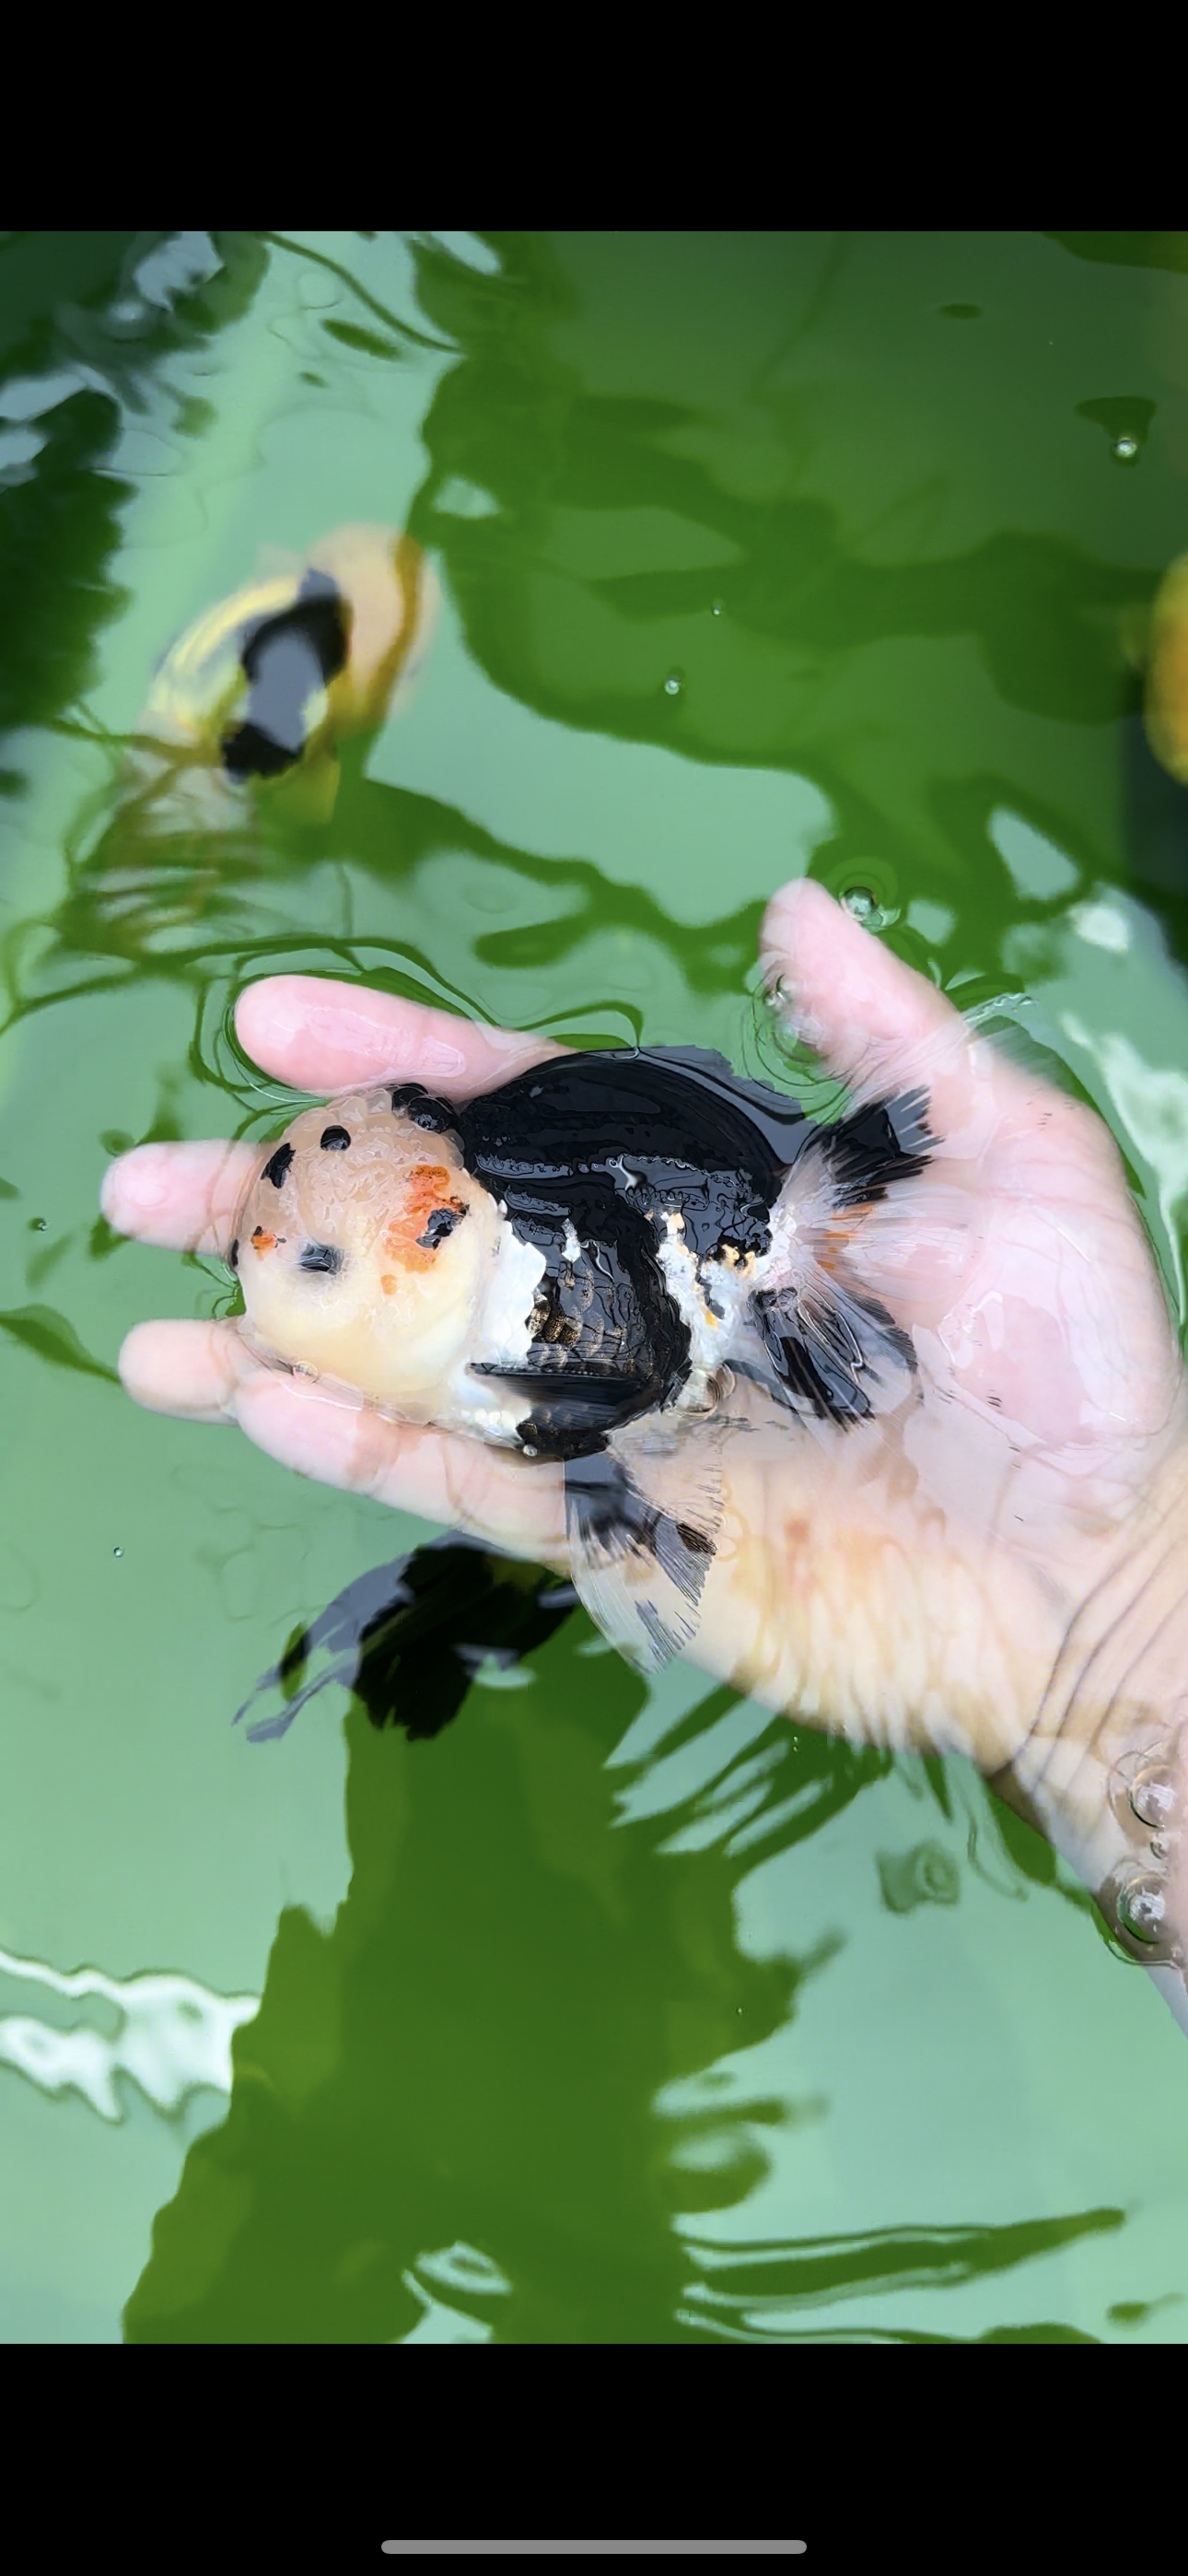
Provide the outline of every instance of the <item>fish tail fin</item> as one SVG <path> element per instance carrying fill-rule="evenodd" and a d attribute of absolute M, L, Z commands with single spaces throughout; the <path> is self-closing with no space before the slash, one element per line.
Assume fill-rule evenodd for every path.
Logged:
<path fill-rule="evenodd" d="M 848 1427 L 898 1404 L 918 1366 L 911 1337 L 861 1281 L 862 1227 L 866 1212 L 924 1172 L 938 1142 L 928 1127 L 928 1092 L 918 1088 L 864 1103 L 832 1125 L 817 1128 L 798 1157 L 776 1212 L 777 1240 L 781 1208 L 794 1217 L 775 1276 L 751 1298 L 749 1346 L 741 1356 L 742 1371 L 807 1419 Z"/>
<path fill-rule="evenodd" d="M 882 1200 L 890 1188 L 923 1172 L 938 1144 L 928 1125 L 929 1096 L 921 1087 L 861 1105 L 819 1133 L 821 1153 L 833 1191 L 834 1208 L 837 1212 Z"/>

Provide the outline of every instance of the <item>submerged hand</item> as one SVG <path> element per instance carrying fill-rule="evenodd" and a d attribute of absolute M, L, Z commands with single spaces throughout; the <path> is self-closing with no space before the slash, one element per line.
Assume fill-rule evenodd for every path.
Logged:
<path fill-rule="evenodd" d="M 730 1409 L 748 1425 L 726 1444 L 724 1526 L 704 1594 L 697 1660 L 769 1704 L 861 1740 L 968 1753 L 1098 1887 L 1121 1864 L 1150 1871 L 1149 1833 L 1110 1784 L 1118 1766 L 1165 1735 L 1188 1705 L 1188 1400 L 1176 1336 L 1115 1146 L 1095 1115 L 999 1056 L 928 982 L 901 964 L 816 885 L 804 882 L 775 897 L 764 925 L 764 961 L 824 1064 L 866 1095 L 924 1086 L 940 1147 L 926 1171 L 858 1220 L 843 1258 L 913 1337 L 920 1372 L 895 1410 L 848 1430 L 798 1424 L 737 1390 Z M 121 1351 L 121 1376 L 140 1403 L 203 1421 L 233 1420 L 281 1462 L 550 1562 L 566 1559 L 562 1474 L 461 1438 L 391 1423 L 256 1363 L 229 1322 L 139 1325 Z M 392 1076 L 461 1099 L 556 1051 L 351 986 L 279 977 L 247 990 L 237 1024 L 245 1049 L 275 1077 L 316 1095 Z M 225 1253 L 254 1147 L 143 1146 L 110 1167 L 102 1204 L 113 1226 L 159 1244 Z M 1177 1882 L 1170 1912 L 1188 1928 Z"/>

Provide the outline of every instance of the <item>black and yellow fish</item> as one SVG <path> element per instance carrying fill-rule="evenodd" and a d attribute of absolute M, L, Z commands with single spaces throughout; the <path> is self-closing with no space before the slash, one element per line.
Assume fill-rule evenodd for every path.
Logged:
<path fill-rule="evenodd" d="M 141 792 L 182 791 L 200 820 L 218 820 L 239 789 L 281 789 L 299 819 L 324 822 L 333 808 L 339 778 L 338 743 L 382 723 L 398 684 L 410 677 L 426 641 L 434 599 L 433 583 L 420 548 L 411 538 L 380 526 L 343 526 L 319 542 L 304 559 L 271 569 L 196 619 L 167 651 L 157 671 L 133 742 L 141 762 Z"/>

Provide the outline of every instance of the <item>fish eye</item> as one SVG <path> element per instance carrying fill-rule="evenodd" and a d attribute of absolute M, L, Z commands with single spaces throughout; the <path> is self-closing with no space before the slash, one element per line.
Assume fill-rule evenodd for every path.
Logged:
<path fill-rule="evenodd" d="M 341 1249 L 324 1243 L 307 1243 L 303 1247 L 298 1259 L 298 1267 L 305 1272 L 338 1275 L 343 1271 L 345 1255 Z"/>
<path fill-rule="evenodd" d="M 417 1239 L 418 1246 L 433 1251 L 450 1236 L 467 1212 L 464 1205 L 455 1203 L 434 1209 L 430 1215 L 424 1232 Z"/>

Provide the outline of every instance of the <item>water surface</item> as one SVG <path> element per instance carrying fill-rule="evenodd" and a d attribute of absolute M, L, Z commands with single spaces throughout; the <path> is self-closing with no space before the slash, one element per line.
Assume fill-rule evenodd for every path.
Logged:
<path fill-rule="evenodd" d="M 572 1613 L 445 1559 L 447 1592 L 501 1647 L 474 1668 L 448 1642 L 356 1671 L 349 1653 L 282 1734 L 231 1723 L 296 1633 L 431 1531 L 288 1476 L 240 1441 L 135 1412 L 113 1378 L 121 1334 L 145 1313 L 213 1313 L 228 1294 L 218 1268 L 115 1241 L 94 1213 L 106 1156 L 139 1139 L 279 1129 L 290 1102 L 236 1051 L 233 998 L 262 971 L 321 970 L 580 1043 L 693 1039 L 777 1070 L 756 992 L 755 935 L 766 895 L 797 871 L 875 896 L 886 940 L 966 1003 L 998 997 L 1119 1136 L 1174 1296 L 1188 1177 L 1188 834 L 1183 797 L 1146 759 L 1126 638 L 1188 530 L 1188 237 L 1069 235 L 143 235 L 7 235 L 0 246 L 4 1025 L 0 1062 L 6 1492 L 0 1565 L 5 1791 L 0 1818 L 0 2320 L 10 2341 L 1182 2341 L 1188 2329 L 1188 2051 L 1156 1994 L 1107 1950 L 1080 1890 L 964 1765 L 849 1753 L 678 1667 L 649 1689 Z M 443 608 L 420 684 L 371 743 L 347 747 L 333 820 L 305 830 L 270 815 L 221 842 L 147 832 L 119 804 L 123 749 L 165 645 L 274 545 L 299 550 L 344 519 L 408 525 L 437 567 Z M 251 1702 L 258 1717 L 314 1675 L 306 1663 Z"/>

